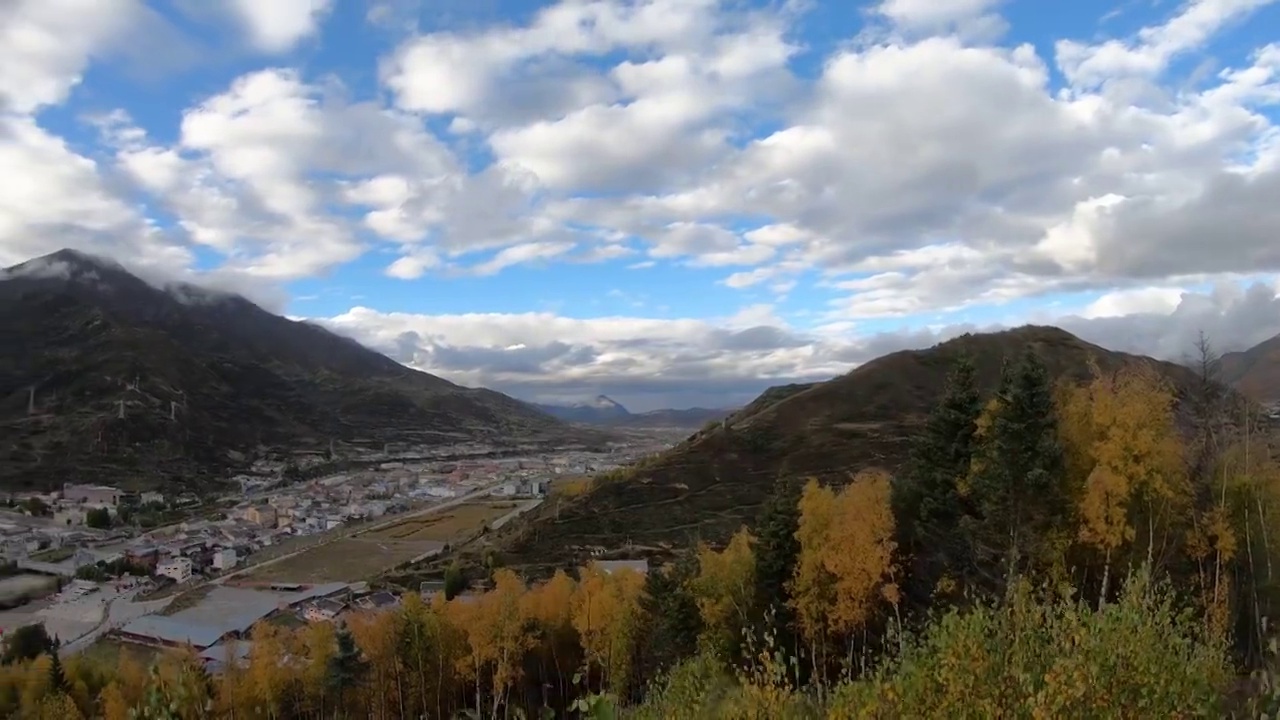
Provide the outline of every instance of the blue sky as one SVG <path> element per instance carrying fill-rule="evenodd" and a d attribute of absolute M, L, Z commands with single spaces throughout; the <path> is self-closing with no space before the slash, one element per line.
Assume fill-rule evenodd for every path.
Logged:
<path fill-rule="evenodd" d="M 1172 356 L 1201 328 L 1238 347 L 1280 332 L 1276 291 L 1275 190 L 1279 189 L 1280 3 L 1267 0 L 1081 0 L 886 0 L 862 3 L 768 0 L 284 0 L 272 1 L 18 0 L 0 22 L 0 263 L 7 266 L 69 245 L 112 256 L 154 278 L 183 278 L 241 292 L 276 311 L 325 323 L 420 369 L 532 399 L 557 401 L 608 393 L 634 408 L 739 404 L 773 383 L 830 377 L 884 351 L 922 346 L 969 329 L 1053 321 L 1107 346 Z M 774 327 L 771 345 L 742 330 Z"/>

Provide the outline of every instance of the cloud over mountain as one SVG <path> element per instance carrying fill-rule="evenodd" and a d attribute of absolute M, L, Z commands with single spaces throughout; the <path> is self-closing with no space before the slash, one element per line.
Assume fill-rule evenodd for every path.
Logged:
<path fill-rule="evenodd" d="M 1125 5 L 1103 18 L 1065 7 L 1046 19 L 1035 0 L 884 1 L 859 6 L 707 0 L 562 0 L 516 14 L 495 3 L 273 3 L 228 3 L 224 10 L 127 0 L 16 0 L 0 9 L 0 257 L 5 266 L 69 245 L 118 258 L 140 272 L 227 287 L 341 330 L 432 372 L 545 400 L 607 394 L 632 408 L 733 404 L 776 382 L 827 377 L 884 350 L 920 346 L 974 327 L 1057 321 L 1089 340 L 1125 350 L 1177 357 L 1201 328 L 1226 350 L 1279 332 L 1275 278 L 1280 269 L 1280 125 L 1280 44 L 1259 29 L 1280 23 L 1280 2 L 1215 0 Z"/>

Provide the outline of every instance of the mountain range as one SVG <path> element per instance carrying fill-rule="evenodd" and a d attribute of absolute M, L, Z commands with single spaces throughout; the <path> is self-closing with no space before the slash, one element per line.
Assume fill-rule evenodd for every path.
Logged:
<path fill-rule="evenodd" d="M 240 461 L 266 449 L 320 449 L 332 442 L 441 444 L 464 440 L 561 442 L 599 437 L 572 427 L 526 403 L 491 390 L 463 387 L 408 367 L 316 325 L 277 316 L 241 297 L 186 285 L 155 286 L 139 278 L 112 261 L 66 250 L 0 271 L 0 488 L 42 487 L 83 480 L 145 487 L 172 480 L 191 487 L 220 478 Z"/>
<path fill-rule="evenodd" d="M 1184 396 L 1197 384 L 1197 375 L 1185 366 L 1107 350 L 1054 327 L 1029 326 L 995 333 L 966 335 L 924 350 L 896 352 L 861 365 L 847 374 L 822 382 L 774 387 L 715 426 L 707 427 L 665 453 L 645 461 L 620 478 L 599 482 L 585 494 L 555 499 L 528 515 L 529 521 L 509 528 L 504 539 L 509 561 L 536 569 L 580 560 L 598 550 L 626 547 L 660 549 L 702 540 L 722 540 L 744 523 L 750 523 L 780 477 L 838 479 L 872 466 L 894 472 L 906 461 L 911 442 L 944 388 L 951 366 L 962 354 L 974 359 L 979 387 L 986 394 L 995 389 L 1004 359 L 1016 359 L 1028 348 L 1038 355 L 1054 378 L 1088 379 L 1092 362 L 1106 372 L 1134 362 L 1150 363 Z M 1260 399 L 1277 396 L 1275 378 L 1280 376 L 1279 338 L 1245 352 L 1222 357 L 1222 376 Z"/>
<path fill-rule="evenodd" d="M 551 415 L 567 422 L 603 426 L 641 428 L 698 428 L 711 421 L 722 419 L 732 413 L 733 409 L 690 408 L 686 409 L 662 409 L 634 414 L 621 404 L 604 395 L 599 395 L 590 401 L 568 404 L 538 404 L 538 408 Z"/>

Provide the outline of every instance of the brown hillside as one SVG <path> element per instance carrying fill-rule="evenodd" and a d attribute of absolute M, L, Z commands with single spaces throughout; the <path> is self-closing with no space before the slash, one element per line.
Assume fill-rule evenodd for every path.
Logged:
<path fill-rule="evenodd" d="M 1280 401 L 1280 336 L 1276 336 L 1246 351 L 1227 353 L 1221 357 L 1221 373 L 1223 380 L 1231 385 L 1253 400 L 1268 403 Z"/>
<path fill-rule="evenodd" d="M 953 361 L 966 351 L 974 358 L 983 391 L 994 390 L 1004 357 L 1016 359 L 1028 345 L 1039 355 L 1054 377 L 1088 378 L 1091 357 L 1106 371 L 1131 362 L 1153 363 L 1180 388 L 1190 387 L 1195 375 L 1181 366 L 1103 349 L 1056 328 L 1030 326 L 997 333 L 964 336 L 925 350 L 899 352 L 881 357 L 831 381 L 770 391 L 729 419 L 728 426 L 703 431 L 619 480 L 601 483 L 591 493 L 557 505 L 556 499 L 545 505 L 507 541 L 514 561 L 538 565 L 574 560 L 594 547 L 613 550 L 628 543 L 656 549 L 697 539 L 721 540 L 744 522 L 750 522 L 780 476 L 841 477 L 872 466 L 896 471 L 906 460 L 910 439 L 940 395 Z"/>

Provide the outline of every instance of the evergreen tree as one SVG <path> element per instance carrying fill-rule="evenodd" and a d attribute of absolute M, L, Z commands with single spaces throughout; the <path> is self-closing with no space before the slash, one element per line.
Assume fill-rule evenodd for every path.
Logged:
<path fill-rule="evenodd" d="M 1070 504 L 1062 481 L 1063 453 L 1057 435 L 1057 420 L 1048 373 L 1039 357 L 1029 348 L 1017 365 L 1005 364 L 999 390 L 979 422 L 980 449 L 971 469 L 970 484 L 972 498 L 981 522 L 972 524 L 976 550 L 988 560 L 1004 563 L 1004 581 L 1021 571 L 1027 561 L 1039 552 L 1053 527 L 1067 520 Z"/>
<path fill-rule="evenodd" d="M 654 677 L 697 652 L 699 635 L 702 631 L 702 621 L 690 584 L 698 572 L 698 564 L 693 553 L 682 554 L 672 565 L 649 572 L 645 579 L 645 591 L 641 601 L 643 610 L 649 622 L 647 635 L 643 649 L 643 676 Z"/>
<path fill-rule="evenodd" d="M 350 630 L 343 626 L 336 632 L 336 639 L 337 651 L 328 663 L 328 683 L 330 688 L 340 693 L 345 688 L 349 688 L 361 683 L 369 668 L 369 663 L 362 655 Z"/>
<path fill-rule="evenodd" d="M 950 374 L 944 395 L 932 411 L 921 434 L 915 440 L 906 470 L 893 490 L 894 514 L 898 521 L 900 545 L 916 560 L 909 594 L 929 597 L 944 574 L 959 580 L 969 574 L 970 560 L 967 545 L 961 536 L 961 518 L 971 513 L 959 488 L 967 477 L 977 445 L 976 432 L 982 406 L 976 383 L 974 362 L 966 355 L 958 359 Z"/>
<path fill-rule="evenodd" d="M 57 650 L 52 650 L 49 654 L 51 659 L 49 669 L 49 688 L 52 693 L 66 692 L 68 688 L 68 682 Z"/>
<path fill-rule="evenodd" d="M 796 534 L 799 527 L 799 501 L 802 489 L 802 484 L 793 479 L 783 479 L 777 484 L 774 491 L 762 508 L 755 527 L 756 537 L 755 553 L 756 557 L 756 610 L 762 618 L 772 610 L 776 642 L 785 647 L 791 647 L 794 634 L 794 613 L 789 603 L 790 595 L 788 584 L 794 574 L 800 547 Z"/>

